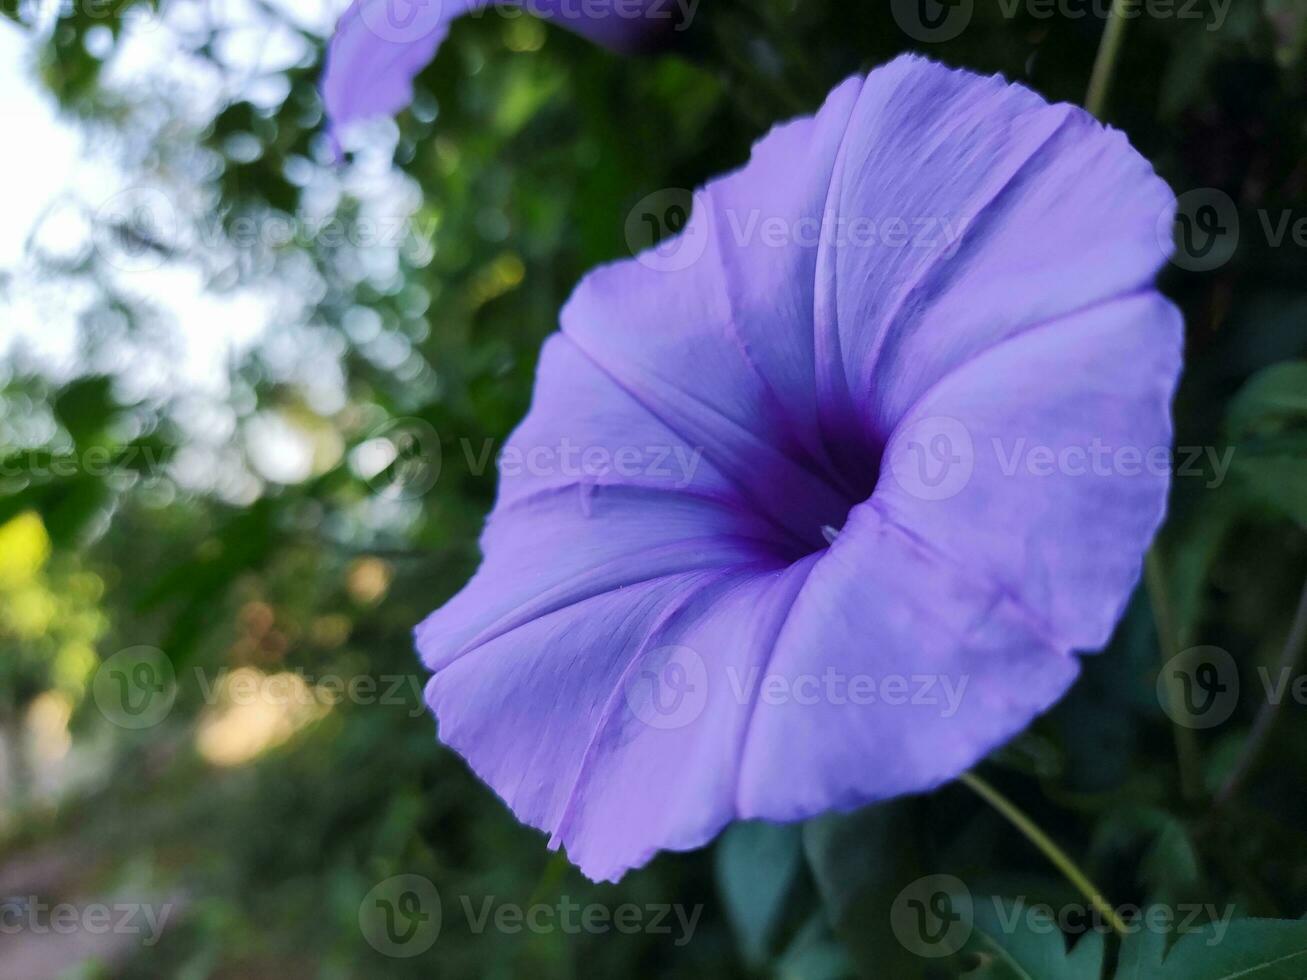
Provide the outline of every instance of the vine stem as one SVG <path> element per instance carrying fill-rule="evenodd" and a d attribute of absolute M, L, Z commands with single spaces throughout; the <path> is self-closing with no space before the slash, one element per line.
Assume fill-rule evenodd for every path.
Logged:
<path fill-rule="evenodd" d="M 1106 22 L 1091 74 L 1086 97 L 1086 109 L 1096 117 L 1102 118 L 1110 90 L 1113 75 L 1120 51 L 1125 29 L 1134 0 L 1113 0 Z"/>
<path fill-rule="evenodd" d="M 1259 708 L 1251 733 L 1244 745 L 1238 760 L 1216 795 L 1214 805 L 1219 808 L 1233 798 L 1255 765 L 1264 748 L 1274 726 L 1283 698 L 1272 699 L 1268 697 Z M 1307 583 L 1305 583 L 1295 612 L 1294 619 L 1277 664 L 1279 675 L 1283 678 L 1290 677 L 1297 665 L 1307 641 Z"/>
<path fill-rule="evenodd" d="M 1189 800 L 1197 799 L 1202 789 L 1201 761 L 1195 730 L 1179 722 L 1180 708 L 1184 703 L 1182 692 L 1178 690 L 1178 679 L 1168 674 L 1165 687 L 1174 736 L 1182 798 Z M 1153 613 L 1163 670 L 1179 652 L 1179 640 L 1165 574 L 1156 546 L 1147 553 L 1145 560 L 1145 582 Z"/>
<path fill-rule="evenodd" d="M 527 904 L 530 907 L 543 902 L 554 894 L 565 875 L 569 864 L 564 852 L 561 848 L 550 856 L 532 893 Z"/>
<path fill-rule="evenodd" d="M 1078 865 L 1021 810 L 986 781 L 971 771 L 957 777 L 1020 831 L 1067 879 L 1079 891 L 1086 897 L 1095 910 L 1104 917 L 1118 937 L 1124 937 L 1128 929 L 1111 905 Z"/>

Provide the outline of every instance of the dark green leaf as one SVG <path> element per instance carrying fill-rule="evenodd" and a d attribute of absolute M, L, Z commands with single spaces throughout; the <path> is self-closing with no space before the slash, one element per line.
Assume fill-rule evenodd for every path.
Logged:
<path fill-rule="evenodd" d="M 1303 980 L 1307 975 L 1307 920 L 1242 919 L 1230 923 L 1225 928 L 1221 924 L 1209 925 L 1181 937 L 1163 960 L 1165 936 L 1155 930 L 1141 929 L 1124 942 L 1116 980 Z"/>
<path fill-rule="evenodd" d="M 871 975 L 912 976 L 920 972 L 921 959 L 905 947 L 895 935 L 890 913 L 900 892 L 927 874 L 917 846 L 920 800 L 910 798 L 871 806 L 846 814 L 831 814 L 808 821 L 804 826 L 804 846 L 820 895 L 837 933 L 848 946 L 860 971 Z"/>
<path fill-rule="evenodd" d="M 800 825 L 753 821 L 734 824 L 723 835 L 716 848 L 716 875 L 726 912 L 746 960 L 755 964 L 762 964 L 774 947 L 774 940 L 798 873 L 802 866 L 802 833 Z"/>
<path fill-rule="evenodd" d="M 1049 910 L 1041 906 L 1030 906 L 1021 900 L 1012 901 L 996 897 L 977 897 L 972 904 L 972 934 L 962 953 L 975 957 L 979 963 L 963 975 L 971 980 L 1098 980 L 1102 976 L 1104 953 L 1104 935 L 1097 931 L 1089 931 L 1068 951 L 1066 938 Z"/>

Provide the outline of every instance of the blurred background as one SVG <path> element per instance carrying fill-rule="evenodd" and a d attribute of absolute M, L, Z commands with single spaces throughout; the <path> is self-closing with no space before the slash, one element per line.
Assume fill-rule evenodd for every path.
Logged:
<path fill-rule="evenodd" d="M 922 959 L 895 933 L 889 910 L 906 882 L 943 870 L 981 893 L 1066 903 L 1076 894 L 1008 823 L 963 788 L 792 827 L 737 826 L 703 852 L 664 855 L 616 885 L 594 886 L 549 852 L 435 737 L 409 630 L 475 570 L 478 532 L 495 494 L 494 452 L 527 407 L 537 353 L 573 283 L 592 265 L 631 254 L 626 217 L 648 194 L 696 185 L 740 163 L 772 122 L 814 109 L 837 80 L 908 50 L 1025 82 L 1050 98 L 1082 102 L 1106 15 L 1102 2 L 954 2 L 933 34 L 905 3 L 704 0 L 673 52 L 625 60 L 531 17 L 494 14 L 459 22 L 403 114 L 359 128 L 333 163 L 316 86 L 338 0 L 2 0 L 0 25 L 0 793 L 0 978 L 685 977 L 1010 976 L 970 945 L 952 959 Z M 1113 641 L 1056 711 L 988 762 L 984 771 L 1074 855 L 1115 902 L 1228 902 L 1239 914 L 1299 918 L 1307 907 L 1307 710 L 1293 691 L 1268 697 L 1264 677 L 1298 673 L 1294 620 L 1307 570 L 1307 162 L 1304 0 L 1153 3 L 1128 25 L 1106 113 L 1181 195 L 1181 211 L 1216 240 L 1181 252 L 1162 280 L 1188 320 L 1187 373 L 1177 405 L 1177 445 L 1207 449 L 1176 482 L 1152 599 L 1139 593 Z M 1156 685 L 1164 658 L 1198 645 L 1226 655 L 1237 689 L 1211 725 L 1166 711 Z M 638 929 L 486 926 L 479 910 L 560 904 L 642 910 Z M 368 910 L 422 911 L 398 933 Z"/>

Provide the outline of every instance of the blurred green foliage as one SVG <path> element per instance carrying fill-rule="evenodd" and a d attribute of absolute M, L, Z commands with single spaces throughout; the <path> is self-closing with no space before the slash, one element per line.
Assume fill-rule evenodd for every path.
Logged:
<path fill-rule="evenodd" d="M 33 71 L 67 117 L 110 149 L 136 189 L 163 193 L 169 209 L 156 229 L 92 207 L 94 246 L 67 254 L 32 248 L 29 266 L 0 279 L 0 298 L 32 282 L 86 291 L 77 370 L 53 373 L 17 346 L 0 367 L 0 716 L 9 760 L 0 818 L 0 894 L 171 901 L 178 911 L 157 946 L 106 951 L 68 975 L 134 978 L 633 976 L 1176 978 L 1202 980 L 1286 956 L 1276 977 L 1307 977 L 1302 925 L 1235 923 L 1213 956 L 1199 931 L 1166 953 L 1157 933 L 1105 939 L 1003 926 L 988 894 L 1064 906 L 1078 896 L 1030 844 L 963 787 L 791 828 L 738 825 L 706 852 L 664 855 L 616 885 L 593 885 L 562 865 L 433 737 L 409 630 L 471 574 L 495 476 L 476 457 L 507 434 L 527 407 L 537 350 L 585 269 L 627 253 L 622 223 L 634 203 L 659 188 L 691 187 L 746 160 L 749 146 L 773 122 L 815 107 L 836 81 L 914 47 L 938 59 L 1022 80 L 1051 98 L 1081 101 L 1102 28 L 1101 16 L 976 3 L 968 28 L 943 44 L 914 45 L 884 3 L 707 0 L 676 52 L 628 61 L 524 17 L 461 21 L 396 123 L 380 122 L 355 162 L 332 166 L 316 89 L 323 38 L 278 7 L 231 3 L 241 25 L 297 39 L 285 64 L 232 63 L 231 20 L 182 16 L 201 4 L 61 5 L 52 25 L 13 2 L 3 12 L 29 34 Z M 1226 724 L 1181 735 L 1199 766 L 1197 792 L 1184 797 L 1172 723 L 1158 703 L 1159 624 L 1141 588 L 1113 640 L 1058 708 L 988 762 L 985 773 L 1071 853 L 1115 904 L 1201 903 L 1243 915 L 1295 920 L 1307 909 L 1307 713 L 1286 702 L 1253 759 L 1246 750 L 1265 701 L 1258 672 L 1279 664 L 1307 572 L 1307 250 L 1259 233 L 1263 214 L 1307 217 L 1306 7 L 1296 0 L 1232 0 L 1218 31 L 1202 19 L 1143 17 L 1130 23 L 1108 115 L 1178 191 L 1215 187 L 1235 201 L 1244 232 L 1230 261 L 1210 272 L 1168 269 L 1162 284 L 1187 315 L 1187 369 L 1177 404 L 1177 445 L 1235 449 L 1229 479 L 1179 478 L 1158 553 L 1175 649 L 1202 643 L 1232 652 L 1244 693 Z M 137 384 L 138 358 L 183 330 L 147 300 L 160 267 L 197 269 L 209 291 L 277 296 L 272 328 L 232 364 L 219 396 Z M 561 894 L 581 903 L 702 906 L 690 943 L 657 933 L 475 932 L 457 901 L 555 902 Z M 359 928 L 360 902 L 379 882 L 402 873 L 435 881 L 446 903 L 439 942 L 413 959 L 382 957 Z M 975 930 L 957 955 L 925 960 L 897 939 L 889 911 L 911 881 L 942 872 L 966 882 L 975 902 Z M 220 691 L 238 670 L 244 678 L 399 678 L 404 696 L 269 719 L 244 715 Z M 164 650 L 176 668 L 175 703 L 161 723 L 139 731 L 109 724 L 95 697 L 97 665 L 140 645 Z M 438 434 L 439 477 L 412 494 L 398 471 L 369 472 L 357 460 L 380 436 L 413 427 Z M 204 93 L 146 75 L 114 82 L 115 57 L 142 29 L 168 35 Z M 271 424 L 313 447 L 307 471 L 281 481 L 259 470 L 256 433 Z M 397 227 L 378 215 L 378 199 L 403 202 Z M 260 232 L 282 221 L 300 232 L 275 241 Z"/>

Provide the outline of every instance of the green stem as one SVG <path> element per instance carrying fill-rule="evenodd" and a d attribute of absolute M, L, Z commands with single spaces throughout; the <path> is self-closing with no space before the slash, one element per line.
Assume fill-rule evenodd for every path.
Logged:
<path fill-rule="evenodd" d="M 1184 703 L 1182 691 L 1178 689 L 1179 679 L 1166 672 L 1166 695 L 1173 729 L 1182 798 L 1189 800 L 1197 799 L 1203 789 L 1199 748 L 1195 731 L 1176 720 L 1181 714 L 1181 707 Z M 1145 561 L 1145 583 L 1152 607 L 1161 657 L 1164 667 L 1179 653 L 1179 637 L 1170 603 L 1166 577 L 1156 546 L 1147 553 Z"/>
<path fill-rule="evenodd" d="M 1086 98 L 1086 108 L 1093 115 L 1102 118 L 1123 39 L 1125 28 L 1133 0 L 1113 0 L 1108 16 L 1092 70 Z"/>
<path fill-rule="evenodd" d="M 1127 931 L 1125 924 L 1102 894 L 1075 862 L 1024 813 L 986 781 L 969 771 L 958 778 L 968 786 L 1020 831 L 1049 860 L 1104 918 L 1118 936 L 1124 937 Z"/>
<path fill-rule="evenodd" d="M 552 897 L 565 875 L 569 864 L 564 852 L 560 849 L 552 854 L 547 862 L 527 904 L 529 908 Z"/>
<path fill-rule="evenodd" d="M 1236 794 L 1253 768 L 1266 745 L 1277 718 L 1279 706 L 1283 699 L 1268 699 L 1260 707 L 1251 732 L 1234 767 L 1215 797 L 1215 807 L 1223 806 Z M 1299 600 L 1293 621 L 1278 662 L 1278 673 L 1284 677 L 1290 676 L 1296 668 L 1304 647 L 1307 643 L 1307 584 L 1305 584 Z"/>

